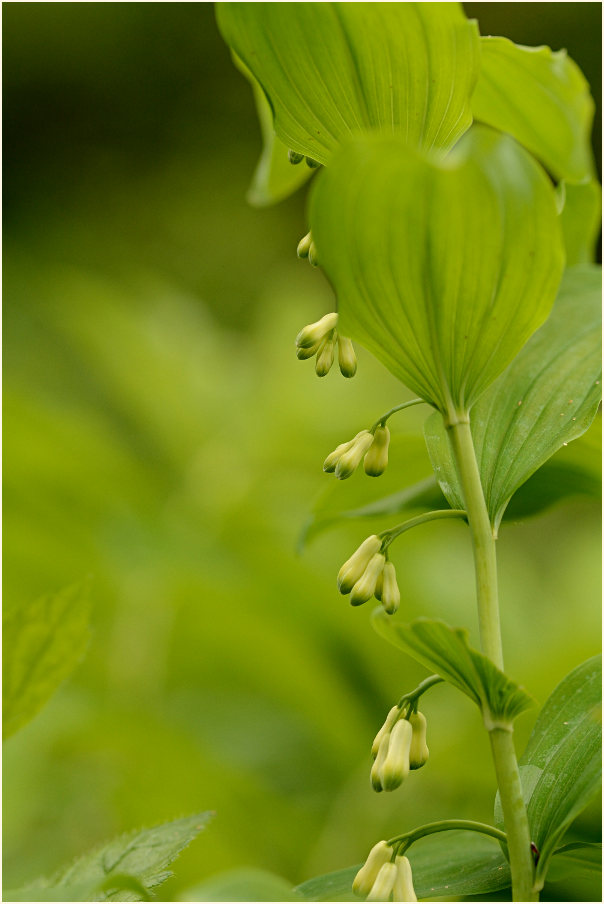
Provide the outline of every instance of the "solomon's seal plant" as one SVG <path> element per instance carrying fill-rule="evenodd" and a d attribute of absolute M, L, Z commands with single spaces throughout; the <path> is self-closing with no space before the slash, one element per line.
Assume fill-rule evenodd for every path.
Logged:
<path fill-rule="evenodd" d="M 350 477 L 363 461 L 366 474 L 379 477 L 388 465 L 389 416 L 417 403 L 431 407 L 424 434 L 440 492 L 440 505 L 429 507 L 418 489 L 383 508 L 404 513 L 414 505 L 429 509 L 366 539 L 338 571 L 337 587 L 356 607 L 375 597 L 381 604 L 372 616 L 376 631 L 434 673 L 392 707 L 372 746 L 371 783 L 376 791 L 395 791 L 428 760 L 425 717 L 417 707 L 422 695 L 445 680 L 475 702 L 488 735 L 498 787 L 493 825 L 455 818 L 431 823 L 374 845 L 362 867 L 305 883 L 298 890 L 313 901 L 335 889 L 371 900 L 412 901 L 437 894 L 430 869 L 412 876 L 413 844 L 422 838 L 451 831 L 469 833 L 458 857 L 466 868 L 455 894 L 494 893 L 511 885 L 514 901 L 537 901 L 552 861 L 564 862 L 561 836 L 594 794 L 599 778 L 598 728 L 594 720 L 598 663 L 592 659 L 570 673 L 543 708 L 525 753 L 518 759 L 513 738 L 514 718 L 535 703 L 526 691 L 505 674 L 499 615 L 496 539 L 512 497 L 523 494 L 524 514 L 537 512 L 544 504 L 531 480 L 556 452 L 588 430 L 600 399 L 598 271 L 592 261 L 599 193 L 589 142 L 593 104 L 583 74 L 564 52 L 518 46 L 502 38 L 482 38 L 457 3 L 255 3 L 218 4 L 218 23 L 240 66 L 254 85 L 263 117 L 272 116 L 271 148 L 298 169 L 305 157 L 308 177 L 317 168 L 309 205 L 310 230 L 298 244 L 298 255 L 322 267 L 337 296 L 337 311 L 302 329 L 296 340 L 298 358 L 316 357 L 316 373 L 325 376 L 338 353 L 341 373 L 352 377 L 357 364 L 349 337 L 368 348 L 417 398 L 393 409 L 337 447 L 322 468 L 342 480 Z M 397 537 L 429 520 L 463 518 L 473 549 L 480 651 L 469 644 L 466 631 L 426 617 L 409 624 L 395 617 L 402 600 L 388 548 Z M 256 200 L 264 204 L 300 185 L 300 175 L 283 176 L 277 190 L 268 173 L 253 186 Z M 479 834 L 500 843 L 500 855 L 489 872 L 471 840 Z"/>

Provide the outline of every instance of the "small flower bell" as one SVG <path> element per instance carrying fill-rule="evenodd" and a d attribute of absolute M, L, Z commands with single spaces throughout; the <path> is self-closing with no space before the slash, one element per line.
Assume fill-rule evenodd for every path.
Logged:
<path fill-rule="evenodd" d="M 384 473 L 388 463 L 388 448 L 390 440 L 390 432 L 387 426 L 378 426 L 375 431 L 373 442 L 364 459 L 364 470 L 367 475 L 377 477 Z"/>
<path fill-rule="evenodd" d="M 395 858 L 396 876 L 392 890 L 393 901 L 398 902 L 418 902 L 413 885 L 411 866 L 407 857 L 400 855 Z"/>
<path fill-rule="evenodd" d="M 426 732 L 427 724 L 425 716 L 420 712 L 410 714 L 409 719 L 412 729 L 412 737 L 409 755 L 410 765 L 410 769 L 418 769 L 426 763 L 429 757 L 429 750 L 426 743 Z"/>
<path fill-rule="evenodd" d="M 394 852 L 392 847 L 388 846 L 386 841 L 382 840 L 375 845 L 371 850 L 363 866 L 356 875 L 352 885 L 352 889 L 355 894 L 361 897 L 365 897 L 370 893 L 382 866 L 390 861 Z"/>
<path fill-rule="evenodd" d="M 350 593 L 353 587 L 362 576 L 370 560 L 380 549 L 383 541 L 376 535 L 370 535 L 360 546 L 346 562 L 342 566 L 338 574 L 337 582 L 339 591 L 344 595 Z"/>

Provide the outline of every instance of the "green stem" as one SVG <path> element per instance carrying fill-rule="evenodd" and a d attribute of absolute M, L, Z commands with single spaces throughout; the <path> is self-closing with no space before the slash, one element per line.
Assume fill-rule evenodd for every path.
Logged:
<path fill-rule="evenodd" d="M 479 627 L 482 651 L 500 669 L 504 669 L 499 614 L 495 540 L 487 509 L 467 413 L 446 424 L 461 485 L 472 538 L 476 579 Z M 530 844 L 530 833 L 526 807 L 524 803 L 512 733 L 511 724 L 509 728 L 493 727 L 489 734 L 508 843 L 512 881 L 513 900 L 526 902 L 539 900 L 534 890 L 534 864 Z"/>
<path fill-rule="evenodd" d="M 412 691 L 402 696 L 398 704 L 399 708 L 403 706 L 406 703 L 414 704 L 423 694 L 433 686 L 444 681 L 439 675 L 432 675 L 425 679 Z"/>
<path fill-rule="evenodd" d="M 386 422 L 393 414 L 419 404 L 427 404 L 424 399 L 416 398 L 394 407 L 378 419 L 370 428 L 370 432 L 373 432 L 379 426 L 384 426 Z"/>
<path fill-rule="evenodd" d="M 383 538 L 382 551 L 385 551 L 390 544 L 399 536 L 403 533 L 421 524 L 434 520 L 454 518 L 466 518 L 466 512 L 462 510 L 444 509 L 446 510 L 437 510 L 428 512 L 410 519 L 390 529 L 385 530 L 378 535 Z"/>
<path fill-rule="evenodd" d="M 489 825 L 474 821 L 459 819 L 450 819 L 427 824 L 388 840 L 387 844 L 391 846 L 400 842 L 405 850 L 422 837 L 445 831 L 458 830 L 465 830 L 478 832 L 494 838 L 504 844 L 507 844 L 507 838 L 505 833 Z"/>

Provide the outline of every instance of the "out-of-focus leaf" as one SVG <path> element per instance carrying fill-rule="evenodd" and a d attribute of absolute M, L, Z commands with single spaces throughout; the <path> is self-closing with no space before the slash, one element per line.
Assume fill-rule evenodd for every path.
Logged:
<path fill-rule="evenodd" d="M 108 880 L 113 881 L 112 873 L 116 875 L 116 883 L 123 874 L 131 876 L 147 889 L 154 889 L 173 874 L 166 868 L 209 822 L 212 814 L 205 812 L 159 825 L 153 828 L 125 834 L 103 846 L 77 859 L 74 863 L 58 872 L 45 883 L 43 879 L 31 888 L 46 886 L 52 890 L 64 890 L 68 887 L 88 885 L 96 890 Z M 141 899 L 141 895 L 132 889 L 95 894 L 95 900 L 111 900 L 136 901 Z"/>
<path fill-rule="evenodd" d="M 566 262 L 568 267 L 577 264 L 594 262 L 596 244 L 601 224 L 601 213 L 602 193 L 600 185 L 594 177 L 579 183 L 562 182 L 564 202 L 560 217 L 566 252 Z"/>
<path fill-rule="evenodd" d="M 421 156 L 395 139 L 368 137 L 351 142 L 318 179 L 311 200 L 311 225 L 320 261 L 337 292 L 342 330 L 369 348 L 383 364 L 416 393 L 452 418 L 469 407 L 505 368 L 550 312 L 562 273 L 563 249 L 553 188 L 534 159 L 512 139 L 483 126 L 472 128 L 442 165 Z"/>
<path fill-rule="evenodd" d="M 526 748 L 519 762 L 524 794 L 528 802 L 528 812 L 532 838 L 541 853 L 537 875 L 543 879 L 547 870 L 550 856 L 569 825 L 597 793 L 601 780 L 601 657 L 597 656 L 583 663 L 563 679 L 542 708 Z"/>
<path fill-rule="evenodd" d="M 252 87 L 262 135 L 263 147 L 246 197 L 250 204 L 257 207 L 265 207 L 282 200 L 294 192 L 309 179 L 314 171 L 303 165 L 292 166 L 288 158 L 288 149 L 274 132 L 272 111 L 263 91 L 246 65 L 233 53 L 233 62 L 249 81 Z"/>
<path fill-rule="evenodd" d="M 514 718 L 533 704 L 531 697 L 493 664 L 489 659 L 469 645 L 467 630 L 450 628 L 444 621 L 421 618 L 408 625 L 397 623 L 380 608 L 374 611 L 372 618 L 375 629 L 386 639 L 470 697 L 481 709 L 484 721 L 488 729 L 499 723 L 508 725 Z"/>
<path fill-rule="evenodd" d="M 554 176 L 579 182 L 592 174 L 593 168 L 590 146 L 590 135 L 594 106 L 588 84 L 579 68 L 564 50 L 554 52 L 547 46 L 533 47 L 521 46 L 503 37 L 480 37 L 482 64 L 472 101 L 472 111 L 475 119 L 512 135 L 539 159 Z"/>
<path fill-rule="evenodd" d="M 90 895 L 94 892 L 95 885 L 88 883 L 65 886 L 57 888 L 27 886 L 14 889 L 3 889 L 3 902 L 40 902 L 85 901 L 90 900 Z"/>
<path fill-rule="evenodd" d="M 602 875 L 602 845 L 597 843 L 578 842 L 564 845 L 555 851 L 547 871 L 547 883 L 556 882 L 566 878 L 593 877 Z"/>
<path fill-rule="evenodd" d="M 9 611 L 3 615 L 3 737 L 8 737 L 34 716 L 82 659 L 89 641 L 90 604 L 87 584 L 76 584 Z"/>
<path fill-rule="evenodd" d="M 408 854 L 412 867 L 414 888 L 418 899 L 444 898 L 450 900 L 459 896 L 485 894 L 502 890 L 510 885 L 509 867 L 496 843 L 491 839 L 468 832 L 448 832 L 431 836 L 413 845 Z M 362 864 L 311 879 L 295 888 L 308 901 L 357 901 L 351 890 L 353 879 Z"/>
<path fill-rule="evenodd" d="M 181 901 L 238 902 L 291 902 L 305 900 L 301 894 L 297 894 L 290 883 L 281 877 L 267 871 L 249 868 L 233 870 L 214 876 L 186 891 L 179 897 Z"/>
<path fill-rule="evenodd" d="M 486 501 L 492 523 L 497 530 L 509 500 L 517 489 L 560 448 L 585 432 L 595 417 L 601 396 L 601 352 L 600 269 L 591 265 L 580 265 L 566 272 L 552 315 L 531 339 L 505 372 L 477 403 L 471 414 L 472 432 Z M 458 507 L 462 496 L 442 418 L 433 414 L 426 423 L 425 432 L 427 445 L 441 488 L 452 506 Z"/>
<path fill-rule="evenodd" d="M 450 148 L 471 123 L 469 99 L 478 74 L 479 41 L 475 23 L 466 19 L 458 3 L 367 4 L 363 3 L 260 3 L 217 3 L 217 21 L 223 37 L 261 84 L 273 110 L 275 132 L 287 146 L 324 164 L 340 142 L 357 132 L 383 130 L 399 134 L 410 144 L 426 148 Z"/>

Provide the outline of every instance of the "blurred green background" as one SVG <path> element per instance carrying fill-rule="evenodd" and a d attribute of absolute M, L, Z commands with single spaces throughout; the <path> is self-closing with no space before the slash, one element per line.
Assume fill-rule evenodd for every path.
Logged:
<path fill-rule="evenodd" d="M 349 524 L 318 538 L 298 557 L 295 544 L 313 503 L 331 479 L 320 472 L 327 452 L 409 394 L 362 349 L 357 378 L 316 380 L 311 363 L 296 361 L 292 342 L 300 326 L 334 307 L 323 275 L 296 259 L 295 245 L 305 230 L 305 190 L 274 209 L 254 210 L 244 197 L 261 146 L 251 91 L 231 62 L 208 3 L 12 3 L 4 5 L 5 606 L 11 607 L 93 575 L 94 634 L 86 660 L 34 721 L 4 745 L 5 882 L 10 887 L 45 872 L 119 832 L 204 809 L 216 810 L 215 822 L 181 858 L 162 896 L 174 898 L 206 876 L 241 865 L 271 869 L 294 882 L 359 861 L 376 839 L 439 817 L 491 818 L 494 783 L 486 740 L 472 704 L 444 686 L 430 694 L 424 708 L 429 720 L 431 764 L 396 794 L 376 796 L 368 784 L 369 745 L 391 704 L 426 673 L 373 634 L 368 607 L 353 611 L 334 588 L 338 566 L 377 524 Z M 565 673 L 599 649 L 599 511 L 585 501 L 504 530 L 499 545 L 506 669 L 542 702 Z M 402 619 L 429 613 L 475 629 L 471 551 L 463 525 L 436 523 L 407 535 L 393 550 L 403 594 Z M 600 5 L 596 3 L 466 4 L 485 34 L 504 34 L 519 42 L 567 47 L 595 87 L 600 86 Z M 374 497 L 430 472 L 417 440 L 425 412 L 414 408 L 393 424 L 398 452 L 379 485 L 358 474 L 333 494 Z M 534 714 L 525 715 L 518 726 L 519 745 L 529 733 Z"/>

